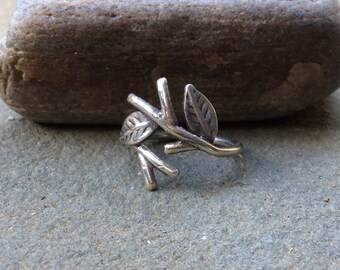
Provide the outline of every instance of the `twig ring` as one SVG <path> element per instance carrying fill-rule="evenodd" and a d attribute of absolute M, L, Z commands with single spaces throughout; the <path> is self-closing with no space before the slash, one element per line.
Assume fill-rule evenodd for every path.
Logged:
<path fill-rule="evenodd" d="M 178 141 L 169 143 L 164 146 L 164 153 L 171 154 L 193 150 L 200 150 L 211 154 L 217 156 L 223 157 L 237 154 L 241 151 L 242 147 L 241 143 L 233 139 L 217 136 L 218 130 L 218 122 L 216 113 L 214 108 L 208 99 L 191 84 L 186 85 L 184 95 L 184 111 L 187 127 L 188 129 L 178 126 L 177 118 L 172 105 L 166 78 L 162 78 L 157 81 L 158 94 L 160 98 L 161 110 L 159 110 L 141 98 L 131 93 L 127 99 L 129 103 L 139 110 L 130 114 L 125 120 L 122 126 L 120 140 L 127 145 L 132 146 L 136 149 L 148 189 L 154 191 L 157 187 L 157 182 L 153 171 L 155 168 L 167 175 L 174 178 L 179 173 L 177 169 L 167 164 L 153 153 L 146 145 L 142 144 L 159 127 Z"/>

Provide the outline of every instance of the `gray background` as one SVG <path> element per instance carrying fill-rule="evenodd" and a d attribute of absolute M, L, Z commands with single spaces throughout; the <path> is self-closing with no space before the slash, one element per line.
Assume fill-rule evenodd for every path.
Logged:
<path fill-rule="evenodd" d="M 166 161 L 182 171 L 179 177 L 172 179 L 157 173 L 161 189 L 156 192 L 147 192 L 135 153 L 118 142 L 119 127 L 50 126 L 41 125 L 25 120 L 1 103 L 0 112 L 0 269 L 88 269 L 92 268 L 113 269 L 340 269 L 339 249 L 340 119 L 340 91 L 329 98 L 292 117 L 259 123 L 225 124 L 219 132 L 223 135 L 229 135 L 242 141 L 245 147 L 242 157 L 230 158 L 218 158 L 195 152 L 166 157 Z M 4 34 L 14 1 L 0 0 L 0 34 Z M 162 146 L 155 146 L 156 151 L 162 156 Z"/>

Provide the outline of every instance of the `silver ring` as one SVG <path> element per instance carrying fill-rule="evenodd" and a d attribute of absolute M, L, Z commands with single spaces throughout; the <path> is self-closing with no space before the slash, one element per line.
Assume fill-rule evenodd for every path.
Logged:
<path fill-rule="evenodd" d="M 162 129 L 169 135 L 178 141 L 167 143 L 164 147 L 164 153 L 171 154 L 194 150 L 200 150 L 215 156 L 223 157 L 234 155 L 240 153 L 242 147 L 241 143 L 236 140 L 224 137 L 217 136 L 218 130 L 218 122 L 216 113 L 214 108 L 208 99 L 191 84 L 185 86 L 183 107 L 187 126 L 187 130 L 179 125 L 172 105 L 166 78 L 162 78 L 157 81 L 158 94 L 160 99 L 161 110 L 156 108 L 141 98 L 133 94 L 128 95 L 127 101 L 139 110 L 128 115 L 124 122 L 121 130 L 120 141 L 127 145 L 134 147 L 138 155 L 143 174 L 145 178 L 148 190 L 152 191 L 157 188 L 157 182 L 154 173 L 154 168 L 171 177 L 176 177 L 179 171 L 156 156 L 147 146 L 142 143 L 152 135 L 158 127 Z"/>

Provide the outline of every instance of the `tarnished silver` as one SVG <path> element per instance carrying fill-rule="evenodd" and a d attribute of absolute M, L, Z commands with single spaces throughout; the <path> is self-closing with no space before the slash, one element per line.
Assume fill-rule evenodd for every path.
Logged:
<path fill-rule="evenodd" d="M 159 127 L 164 130 L 166 134 L 158 134 L 159 138 L 167 138 L 178 139 L 174 142 L 168 143 L 163 147 L 166 154 L 172 154 L 194 150 L 200 150 L 216 156 L 223 157 L 237 154 L 241 151 L 242 147 L 241 143 L 233 139 L 217 136 L 218 132 L 218 119 L 214 108 L 208 99 L 191 84 L 186 85 L 185 90 L 183 108 L 188 130 L 178 125 L 178 121 L 173 108 L 166 79 L 162 78 L 157 81 L 157 88 L 161 106 L 161 110 L 159 110 L 138 96 L 131 94 L 127 97 L 128 102 L 139 110 L 129 115 L 125 120 L 122 127 L 120 139 L 123 143 L 130 146 L 134 146 L 137 152 L 148 189 L 153 190 L 157 189 L 157 184 L 153 169 L 157 169 L 170 177 L 174 177 L 178 175 L 178 170 L 167 164 L 158 157 L 145 145 L 141 143 L 149 138 L 156 130 Z"/>

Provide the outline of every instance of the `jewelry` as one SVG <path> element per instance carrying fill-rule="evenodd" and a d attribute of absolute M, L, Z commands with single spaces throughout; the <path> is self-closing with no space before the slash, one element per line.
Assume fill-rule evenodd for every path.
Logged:
<path fill-rule="evenodd" d="M 241 151 L 242 147 L 241 143 L 233 139 L 217 136 L 218 130 L 218 125 L 217 116 L 214 108 L 208 99 L 191 84 L 186 85 L 184 95 L 184 104 L 183 102 L 184 113 L 188 130 L 178 125 L 177 119 L 171 101 L 166 78 L 162 78 L 157 81 L 158 94 L 160 98 L 161 110 L 159 110 L 141 98 L 133 94 L 128 95 L 127 101 L 139 110 L 130 114 L 125 120 L 122 126 L 120 140 L 125 144 L 134 147 L 138 154 L 143 174 L 146 180 L 147 188 L 151 191 L 157 189 L 157 182 L 154 173 L 154 168 L 171 177 L 176 177 L 180 171 L 166 163 L 153 153 L 147 146 L 141 143 L 154 133 L 159 126 L 162 129 L 169 135 L 178 141 L 164 145 L 164 152 L 167 154 L 173 154 L 193 150 L 200 150 L 216 156 L 224 157 L 237 154 Z"/>

